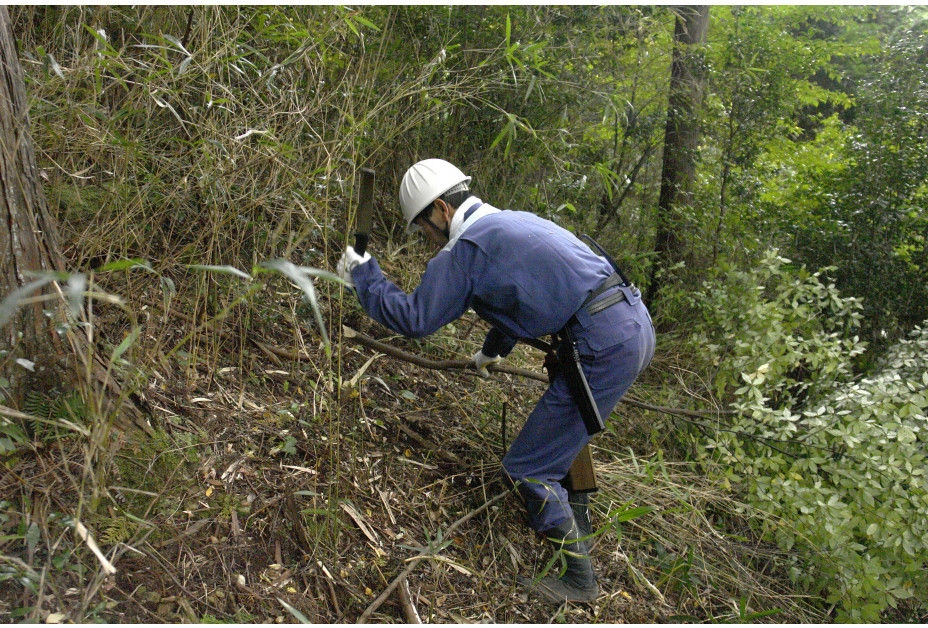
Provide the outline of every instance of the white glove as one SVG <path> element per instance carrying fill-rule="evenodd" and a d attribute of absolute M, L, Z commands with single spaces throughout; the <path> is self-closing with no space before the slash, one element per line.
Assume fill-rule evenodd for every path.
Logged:
<path fill-rule="evenodd" d="M 498 363 L 503 359 L 499 356 L 491 357 L 485 355 L 480 349 L 472 358 L 477 370 L 478 375 L 484 378 L 488 378 L 490 374 L 487 368 L 488 365 Z"/>
<path fill-rule="evenodd" d="M 337 264 L 336 269 L 338 276 L 347 283 L 349 287 L 354 288 L 354 284 L 351 271 L 358 266 L 371 260 L 371 256 L 369 252 L 365 252 L 363 257 L 357 254 L 352 246 L 348 246 Z"/>

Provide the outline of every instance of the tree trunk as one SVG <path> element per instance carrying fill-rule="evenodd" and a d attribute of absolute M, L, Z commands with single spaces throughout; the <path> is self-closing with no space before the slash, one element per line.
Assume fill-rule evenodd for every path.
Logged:
<path fill-rule="evenodd" d="M 685 233 L 686 208 L 692 206 L 699 137 L 698 110 L 701 103 L 705 80 L 704 60 L 701 46 L 705 41 L 709 18 L 709 6 L 683 6 L 676 9 L 675 31 L 664 145 L 661 185 L 658 207 L 655 258 L 647 298 L 650 303 L 654 304 L 667 277 L 661 277 L 660 271 L 669 269 L 677 263 L 689 261 L 685 240 L 696 235 Z"/>
<path fill-rule="evenodd" d="M 0 299 L 33 280 L 29 273 L 63 270 L 55 223 L 49 213 L 46 199 L 39 180 L 28 117 L 28 105 L 22 68 L 19 61 L 8 11 L 5 6 L 0 6 L 0 220 Z M 0 332 L 0 368 L 10 383 L 11 403 L 18 406 L 26 387 L 40 386 L 48 390 L 55 387 L 60 379 L 58 363 L 65 350 L 44 311 L 49 303 L 34 302 L 22 305 L 12 320 Z"/>

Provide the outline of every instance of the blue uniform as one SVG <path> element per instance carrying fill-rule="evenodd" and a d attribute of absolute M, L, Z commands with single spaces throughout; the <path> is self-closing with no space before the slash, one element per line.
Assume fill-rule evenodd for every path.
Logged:
<path fill-rule="evenodd" d="M 472 196 L 457 209 L 464 214 L 463 229 L 429 263 L 419 286 L 409 295 L 385 278 L 375 258 L 351 271 L 361 305 L 371 317 L 392 330 L 409 337 L 422 337 L 461 317 L 470 307 L 493 326 L 482 347 L 485 356 L 507 355 L 519 339 L 537 338 L 558 332 L 570 321 L 587 379 L 603 417 L 608 417 L 617 402 L 652 358 L 654 349 L 654 332 L 649 315 L 635 287 L 617 286 L 596 297 L 603 300 L 618 290 L 625 292 L 626 299 L 591 316 L 581 305 L 614 271 L 608 261 L 598 256 L 570 232 L 529 212 L 498 211 Z M 503 459 L 503 468 L 525 499 L 531 526 L 542 533 L 572 517 L 564 488 L 559 484 L 589 437 L 564 377 L 557 377 L 549 386 Z"/>

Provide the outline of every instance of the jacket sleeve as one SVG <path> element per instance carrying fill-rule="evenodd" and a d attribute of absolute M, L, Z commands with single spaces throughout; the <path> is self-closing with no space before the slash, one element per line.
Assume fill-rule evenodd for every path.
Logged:
<path fill-rule="evenodd" d="M 484 355 L 491 357 L 499 356 L 505 357 L 512 351 L 518 340 L 495 327 L 492 327 L 488 333 L 483 344 L 482 351 Z"/>
<path fill-rule="evenodd" d="M 442 252 L 430 261 L 419 286 L 410 295 L 385 278 L 376 258 L 358 266 L 351 272 L 360 303 L 369 316 L 390 329 L 405 336 L 416 338 L 428 335 L 462 316 L 470 306 L 472 290 L 471 280 L 467 272 L 463 272 L 453 264 L 450 254 Z"/>

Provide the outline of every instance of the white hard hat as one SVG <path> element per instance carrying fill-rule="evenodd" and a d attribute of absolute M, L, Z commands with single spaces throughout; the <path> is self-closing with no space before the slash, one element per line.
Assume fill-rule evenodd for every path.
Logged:
<path fill-rule="evenodd" d="M 465 175 L 457 167 L 446 161 L 439 159 L 427 159 L 418 162 L 409 168 L 405 174 L 400 185 L 399 198 L 402 212 L 407 224 L 407 233 L 414 231 L 417 227 L 412 223 L 416 217 L 438 197 L 459 186 L 463 189 L 467 189 L 467 184 L 471 181 L 471 177 Z"/>

